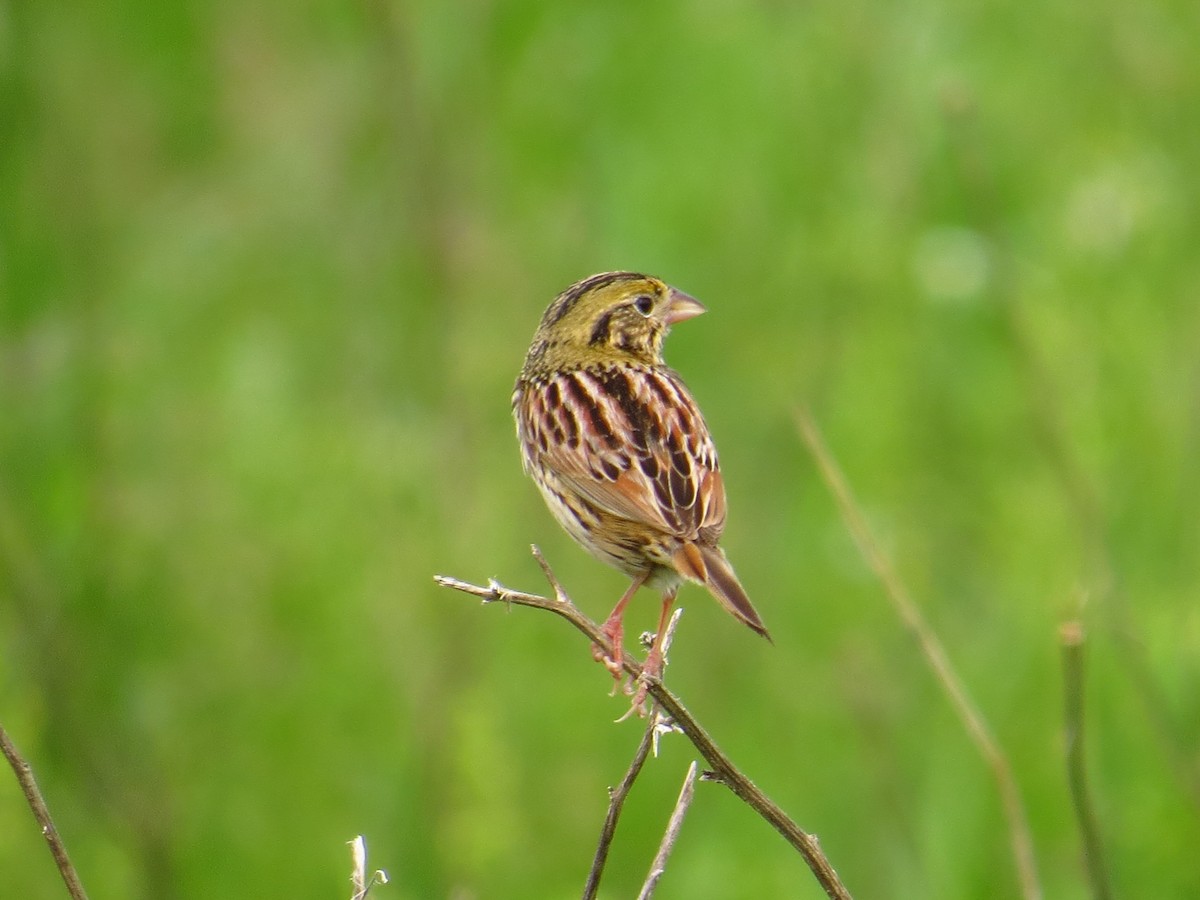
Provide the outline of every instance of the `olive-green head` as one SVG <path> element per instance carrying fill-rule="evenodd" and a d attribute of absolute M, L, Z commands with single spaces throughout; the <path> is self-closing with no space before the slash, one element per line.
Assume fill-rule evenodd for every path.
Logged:
<path fill-rule="evenodd" d="M 560 294 L 546 310 L 526 360 L 525 374 L 598 363 L 636 362 L 651 365 L 662 364 L 662 344 L 670 326 L 703 313 L 706 308 L 693 298 L 653 277 L 633 272 L 610 272 L 595 275 L 578 282 Z"/>

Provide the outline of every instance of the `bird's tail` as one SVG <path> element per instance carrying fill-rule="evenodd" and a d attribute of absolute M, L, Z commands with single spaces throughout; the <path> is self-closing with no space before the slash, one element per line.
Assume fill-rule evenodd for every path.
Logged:
<path fill-rule="evenodd" d="M 703 583 L 718 602 L 736 618 L 769 641 L 771 637 L 733 570 L 724 553 L 719 547 L 707 547 L 688 542 L 683 544 L 673 557 L 677 570 L 686 577 Z"/>

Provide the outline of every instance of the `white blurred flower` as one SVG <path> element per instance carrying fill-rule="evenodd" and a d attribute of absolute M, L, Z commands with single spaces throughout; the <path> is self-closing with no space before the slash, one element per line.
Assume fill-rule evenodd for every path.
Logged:
<path fill-rule="evenodd" d="M 1169 188 L 1170 176 L 1168 168 L 1157 155 L 1148 154 L 1131 160 L 1113 161 L 1079 179 L 1070 190 L 1065 203 L 1063 228 L 1068 242 L 1078 249 L 1101 256 L 1112 257 L 1122 253 L 1137 232 L 1148 227 L 1163 209 Z"/>
<path fill-rule="evenodd" d="M 991 272 L 990 248 L 985 237 L 971 229 L 958 226 L 938 226 L 927 230 L 920 238 L 914 251 L 912 263 L 915 277 L 923 293 L 932 300 L 948 303 L 962 303 L 975 300 L 986 288 Z"/>

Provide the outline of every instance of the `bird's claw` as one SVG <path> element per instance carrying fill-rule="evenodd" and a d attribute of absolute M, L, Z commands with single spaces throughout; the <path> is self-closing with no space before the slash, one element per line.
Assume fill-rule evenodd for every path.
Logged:
<path fill-rule="evenodd" d="M 637 687 L 633 695 L 631 712 L 636 711 L 639 717 L 645 717 L 647 712 L 646 699 L 651 686 L 660 684 L 664 665 L 662 655 L 659 649 L 656 645 L 648 655 L 636 683 Z"/>

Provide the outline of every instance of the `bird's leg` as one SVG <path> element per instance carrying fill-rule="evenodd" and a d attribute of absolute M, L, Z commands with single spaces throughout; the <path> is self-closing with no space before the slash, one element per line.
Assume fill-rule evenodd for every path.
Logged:
<path fill-rule="evenodd" d="M 648 571 L 635 576 L 630 586 L 622 596 L 601 628 L 601 632 L 613 648 L 611 657 L 601 645 L 593 643 L 592 652 L 594 660 L 603 663 L 617 681 L 621 680 L 623 676 L 622 660 L 623 656 L 623 617 L 625 609 L 631 598 L 650 576 Z"/>
<path fill-rule="evenodd" d="M 651 649 L 643 665 L 642 673 L 638 681 L 638 688 L 633 699 L 632 709 L 644 716 L 645 710 L 644 706 L 649 679 L 660 680 L 664 666 L 663 649 L 671 609 L 678 589 L 673 589 L 663 593 L 659 623 Z"/>

